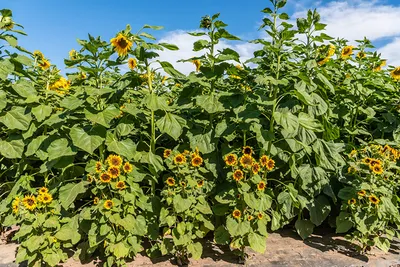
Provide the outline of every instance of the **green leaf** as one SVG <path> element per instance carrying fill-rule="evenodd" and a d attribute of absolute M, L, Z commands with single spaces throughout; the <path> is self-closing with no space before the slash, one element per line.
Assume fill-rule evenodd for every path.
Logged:
<path fill-rule="evenodd" d="M 4 115 L 5 116 L 0 117 L 0 122 L 4 124 L 7 128 L 11 130 L 15 129 L 25 131 L 29 128 L 29 125 L 32 119 L 31 115 L 30 113 L 26 114 L 25 108 L 21 107 L 15 107 L 8 112 Z"/>
<path fill-rule="evenodd" d="M 303 240 L 309 237 L 312 233 L 314 229 L 314 225 L 311 221 L 307 220 L 298 219 L 295 224 L 295 229 L 296 227 L 297 232 Z"/>
<path fill-rule="evenodd" d="M 97 123 L 107 128 L 111 127 L 110 126 L 110 122 L 116 117 L 120 114 L 120 110 L 114 106 L 110 105 L 104 110 L 100 112 L 93 112 L 86 109 L 84 111 L 86 118 L 92 122 Z"/>
<path fill-rule="evenodd" d="M 152 153 L 153 152 L 141 152 L 142 156 L 139 160 L 143 163 L 147 163 L 152 167 L 153 167 L 156 172 L 158 172 L 164 170 L 163 161 L 161 157 Z"/>
<path fill-rule="evenodd" d="M 105 139 L 100 136 L 96 135 L 90 135 L 82 129 L 77 127 L 73 127 L 70 131 L 70 136 L 73 144 L 77 147 L 89 153 L 89 154 L 93 154 L 94 150 L 95 150 L 102 144 L 104 140 Z"/>
<path fill-rule="evenodd" d="M 318 197 L 314 199 L 308 204 L 308 208 L 310 212 L 310 218 L 311 222 L 315 224 L 317 226 L 321 225 L 323 221 L 327 218 L 331 210 L 331 208 L 329 200 L 323 195 L 319 195 Z"/>
<path fill-rule="evenodd" d="M 215 149 L 215 145 L 211 138 L 212 131 L 210 131 L 210 132 L 193 136 L 190 134 L 188 134 L 189 139 L 190 143 L 190 147 L 194 150 L 197 147 L 201 153 L 206 154 L 213 152 Z"/>
<path fill-rule="evenodd" d="M 192 243 L 187 246 L 187 249 L 188 251 L 191 255 L 194 260 L 197 260 L 201 258 L 203 250 L 203 248 L 200 242 L 195 242 L 197 243 Z"/>
<path fill-rule="evenodd" d="M 69 183 L 63 186 L 59 189 L 59 199 L 63 208 L 68 209 L 75 200 L 79 194 L 86 192 L 85 182 L 80 182 L 78 183 Z"/>
<path fill-rule="evenodd" d="M 175 211 L 178 213 L 184 212 L 189 209 L 192 204 L 192 201 L 188 198 L 183 198 L 179 195 L 175 195 L 173 199 L 173 203 Z"/>
<path fill-rule="evenodd" d="M 42 135 L 41 135 L 32 140 L 27 147 L 27 151 L 25 153 L 26 156 L 30 156 L 34 154 L 39 148 L 42 143 L 47 137 L 48 136 Z"/>
<path fill-rule="evenodd" d="M 49 160 L 52 160 L 63 157 L 75 155 L 76 153 L 71 147 L 69 144 L 67 139 L 66 138 L 62 138 L 56 140 L 51 143 L 47 150 L 48 154 Z"/>
<path fill-rule="evenodd" d="M 320 132 L 324 131 L 323 127 L 319 122 L 319 121 L 313 118 L 309 115 L 305 113 L 301 112 L 299 115 L 298 120 L 300 125 L 307 129 L 311 130 L 315 132 Z"/>
<path fill-rule="evenodd" d="M 274 119 L 276 120 L 277 124 L 281 126 L 287 131 L 294 134 L 297 133 L 298 127 L 299 127 L 299 123 L 298 118 L 289 111 L 279 112 L 278 111 L 274 113 Z"/>
<path fill-rule="evenodd" d="M 84 101 L 77 98 L 73 96 L 67 96 L 63 98 L 60 103 L 60 106 L 67 109 L 72 110 L 77 109 L 75 108 L 81 107 L 84 102 Z"/>
<path fill-rule="evenodd" d="M 344 233 L 350 230 L 354 225 L 352 221 L 351 220 L 351 214 L 350 214 L 346 212 L 340 212 L 339 216 L 337 217 L 336 218 L 336 233 Z"/>
<path fill-rule="evenodd" d="M 161 43 L 157 43 L 160 45 L 169 50 L 170 50 L 174 51 L 179 50 L 178 46 L 174 45 L 175 44 Z"/>
<path fill-rule="evenodd" d="M 11 159 L 21 158 L 24 150 L 24 142 L 21 140 L 16 140 L 6 141 L 0 140 L 0 153 L 5 157 Z"/>
<path fill-rule="evenodd" d="M 50 266 L 56 266 L 61 260 L 60 255 L 56 253 L 53 251 L 49 253 L 43 253 L 43 260 Z"/>
<path fill-rule="evenodd" d="M 21 96 L 25 98 L 27 98 L 34 95 L 37 95 L 37 92 L 34 87 L 32 83 L 27 80 L 23 79 L 21 79 L 16 82 L 16 83 L 12 85 L 12 88 Z"/>
<path fill-rule="evenodd" d="M 248 241 L 250 245 L 251 248 L 255 251 L 263 254 L 265 252 L 266 248 L 266 237 L 265 237 L 253 232 L 250 232 L 248 236 Z"/>
<path fill-rule="evenodd" d="M 3 59 L 5 60 L 0 61 L 0 79 L 2 80 L 6 80 L 8 76 L 8 75 L 12 73 L 14 69 L 14 64 L 9 61 L 11 60 L 7 59 Z"/>
<path fill-rule="evenodd" d="M 41 245 L 45 240 L 44 241 L 45 237 L 43 235 L 37 236 L 34 235 L 34 236 L 29 237 L 26 243 L 28 245 L 26 246 L 29 252 L 35 252 Z"/>
<path fill-rule="evenodd" d="M 230 242 L 230 236 L 228 231 L 227 231 L 223 225 L 220 225 L 214 232 L 214 240 L 217 244 L 224 245 L 228 245 Z"/>
<path fill-rule="evenodd" d="M 196 97 L 196 104 L 205 110 L 209 113 L 212 114 L 217 112 L 221 112 L 225 110 L 222 103 L 220 102 L 219 101 L 219 97 L 214 94 L 210 94 L 212 95 L 201 95 Z"/>
<path fill-rule="evenodd" d="M 326 76 L 321 73 L 317 73 L 317 75 L 316 75 L 319 80 L 325 85 L 326 85 L 332 94 L 335 94 L 335 90 L 333 85 L 332 84 L 327 78 Z"/>
<path fill-rule="evenodd" d="M 185 77 L 182 73 L 175 69 L 171 63 L 164 61 L 158 61 L 165 72 L 173 77 L 177 78 L 181 78 Z"/>
<path fill-rule="evenodd" d="M 167 103 L 168 102 L 166 97 L 164 96 L 158 96 L 155 94 L 150 94 L 146 96 L 145 96 L 143 100 L 143 105 L 144 105 L 151 110 L 155 111 L 160 110 L 169 110 L 170 108 Z"/>
<path fill-rule="evenodd" d="M 121 141 L 119 141 L 115 138 L 108 135 L 107 136 L 106 144 L 108 150 L 115 153 L 123 156 L 130 160 L 134 158 L 136 154 L 136 149 L 137 145 L 130 139 L 126 139 Z"/>
<path fill-rule="evenodd" d="M 184 125 L 185 127 L 186 125 L 186 120 L 179 116 L 167 112 L 164 117 L 163 117 L 156 122 L 156 124 L 159 129 L 162 133 L 166 133 L 176 140 L 177 140 L 182 133 Z"/>
<path fill-rule="evenodd" d="M 129 248 L 122 242 L 118 242 L 120 243 L 115 244 L 110 247 L 110 249 L 116 257 L 118 259 L 124 258 L 128 256 L 129 254 Z"/>
<path fill-rule="evenodd" d="M 43 104 L 36 107 L 32 108 L 32 113 L 40 123 L 42 121 L 46 118 L 51 115 L 52 111 L 52 107 Z"/>

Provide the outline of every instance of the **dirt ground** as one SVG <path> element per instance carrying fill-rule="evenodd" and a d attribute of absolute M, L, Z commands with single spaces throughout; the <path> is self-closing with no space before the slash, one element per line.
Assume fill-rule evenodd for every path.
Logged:
<path fill-rule="evenodd" d="M 283 230 L 276 233 L 271 233 L 267 241 L 267 251 L 263 254 L 253 253 L 249 251 L 250 256 L 245 265 L 248 266 L 288 266 L 292 267 L 301 266 L 308 267 L 359 266 L 400 267 L 400 239 L 393 242 L 391 250 L 387 254 L 377 249 L 372 249 L 368 255 L 358 255 L 350 243 L 340 236 L 333 234 L 329 234 L 322 236 L 316 234 L 304 242 L 300 239 L 294 231 L 290 230 Z M 206 267 L 219 266 L 239 266 L 237 258 L 227 247 L 218 247 L 211 243 L 206 243 L 202 259 L 196 261 L 192 260 L 189 266 L 202 266 Z M 134 261 L 128 264 L 128 266 L 175 266 L 174 259 L 167 257 L 159 258 L 152 260 L 143 255 L 138 255 Z M 15 251 L 17 244 L 0 244 L 0 267 L 13 266 L 18 266 L 13 263 Z M 82 266 L 89 267 L 96 266 L 95 261 L 84 265 L 72 259 L 61 265 L 67 267 L 75 267 Z"/>

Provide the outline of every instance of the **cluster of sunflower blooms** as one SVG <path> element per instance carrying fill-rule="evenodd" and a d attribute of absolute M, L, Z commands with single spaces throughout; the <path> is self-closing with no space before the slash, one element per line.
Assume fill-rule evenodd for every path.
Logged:
<path fill-rule="evenodd" d="M 396 182 L 397 176 L 392 173 L 391 169 L 400 157 L 400 151 L 388 145 L 383 146 L 372 144 L 358 151 L 354 149 L 350 152 L 349 157 L 353 160 L 347 170 L 348 174 L 361 179 L 359 182 L 363 185 L 364 184 L 369 185 L 373 184 L 379 186 L 386 186 Z M 366 201 L 367 198 L 371 204 L 378 205 L 380 200 L 376 195 L 363 188 L 357 192 L 358 199 L 352 198 L 348 200 L 348 205 L 352 207 Z"/>
<path fill-rule="evenodd" d="M 12 204 L 12 210 L 15 215 L 19 212 L 21 206 L 25 208 L 25 209 L 29 211 L 33 211 L 37 208 L 44 207 L 51 203 L 53 200 L 52 196 L 48 191 L 47 187 L 43 187 L 38 190 L 36 197 L 34 194 L 26 195 L 21 199 L 18 195 L 13 201 Z M 22 206 L 21 204 L 22 201 Z"/>
<path fill-rule="evenodd" d="M 70 88 L 71 82 L 67 80 L 63 77 L 60 77 L 58 80 L 53 83 L 49 85 L 49 89 L 54 91 L 62 95 L 66 94 Z"/>
<path fill-rule="evenodd" d="M 178 169 L 187 166 L 195 168 L 201 167 L 204 161 L 199 152 L 197 148 L 191 153 L 187 150 L 185 150 L 181 153 L 175 153 L 174 155 L 171 149 L 164 149 L 163 156 L 166 160 L 170 160 Z M 168 187 L 174 187 L 178 184 L 174 177 L 168 177 L 165 181 Z M 183 188 L 187 189 L 193 186 L 195 184 L 188 183 L 187 179 L 179 181 L 179 185 Z M 196 183 L 195 187 L 199 188 L 203 187 L 205 183 L 204 179 L 198 179 Z"/>
<path fill-rule="evenodd" d="M 121 156 L 112 154 L 107 157 L 104 163 L 99 161 L 95 163 L 95 172 L 87 174 L 87 180 L 92 183 L 94 182 L 100 185 L 110 185 L 114 189 L 120 191 L 126 189 L 127 186 L 125 182 L 123 174 L 127 174 L 132 172 L 133 168 L 132 164 L 128 162 L 123 162 Z M 106 210 L 110 210 L 114 205 L 113 201 L 107 198 L 104 202 L 103 206 Z M 100 197 L 94 197 L 93 204 L 97 205 L 100 201 Z"/>
<path fill-rule="evenodd" d="M 257 184 L 257 191 L 264 191 L 267 185 L 266 178 L 267 172 L 272 171 L 275 166 L 275 161 L 267 156 L 262 154 L 259 161 L 255 160 L 252 155 L 253 151 L 251 147 L 245 146 L 242 150 L 243 155 L 239 159 L 236 154 L 229 154 L 225 156 L 224 160 L 227 166 L 230 166 L 232 169 L 232 179 L 237 182 L 245 181 L 250 178 L 254 175 L 258 175 L 260 179 Z M 242 216 L 242 212 L 238 209 L 236 209 L 232 212 L 232 216 L 237 219 L 238 219 Z M 257 215 L 258 219 L 262 219 L 264 214 L 260 212 Z M 248 221 L 252 220 L 254 218 L 252 215 L 248 215 Z"/>
<path fill-rule="evenodd" d="M 49 61 L 44 57 L 43 53 L 37 50 L 36 49 L 33 54 L 35 61 L 42 70 L 44 70 L 48 69 L 51 65 Z"/>

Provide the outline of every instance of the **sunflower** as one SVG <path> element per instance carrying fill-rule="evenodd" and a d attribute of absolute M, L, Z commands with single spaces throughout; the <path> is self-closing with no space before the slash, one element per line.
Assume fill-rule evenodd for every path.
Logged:
<path fill-rule="evenodd" d="M 391 71 L 390 74 L 392 78 L 396 80 L 400 80 L 400 67 L 397 67 Z"/>
<path fill-rule="evenodd" d="M 366 191 L 365 190 L 361 190 L 357 192 L 358 195 L 362 197 L 366 195 Z"/>
<path fill-rule="evenodd" d="M 237 209 L 236 209 L 232 212 L 232 216 L 237 219 L 241 217 L 241 211 Z"/>
<path fill-rule="evenodd" d="M 353 149 L 349 154 L 348 156 L 352 158 L 356 156 L 357 154 L 357 150 L 355 149 Z"/>
<path fill-rule="evenodd" d="M 107 161 L 109 165 L 115 167 L 119 167 L 117 168 L 121 167 L 122 163 L 123 162 L 121 157 L 118 155 L 116 155 L 112 154 L 114 155 L 109 155 L 107 159 Z"/>
<path fill-rule="evenodd" d="M 247 220 L 250 221 L 254 219 L 255 218 L 251 215 L 248 215 Z"/>
<path fill-rule="evenodd" d="M 121 190 L 126 188 L 125 182 L 123 181 L 119 181 L 118 183 L 117 181 L 116 188 L 117 189 Z"/>
<path fill-rule="evenodd" d="M 201 65 L 201 61 L 197 59 L 198 60 L 193 60 L 192 62 L 196 67 L 196 72 L 199 72 Z"/>
<path fill-rule="evenodd" d="M 226 155 L 224 160 L 226 164 L 226 165 L 231 166 L 235 166 L 237 163 L 237 156 L 234 154 L 230 154 Z"/>
<path fill-rule="evenodd" d="M 201 180 L 197 182 L 197 187 L 199 188 L 203 187 L 204 183 L 204 180 Z"/>
<path fill-rule="evenodd" d="M 233 174 L 233 179 L 236 181 L 241 181 L 239 180 L 243 179 L 244 176 L 243 171 L 242 172 L 239 168 L 238 170 L 235 170 Z"/>
<path fill-rule="evenodd" d="M 264 216 L 262 212 L 259 212 L 257 216 L 259 220 L 263 219 Z"/>
<path fill-rule="evenodd" d="M 28 209 L 32 211 L 33 210 L 35 209 L 37 204 L 35 196 L 32 195 L 28 196 L 28 195 L 24 197 L 22 201 L 24 206 Z"/>
<path fill-rule="evenodd" d="M 19 202 L 18 204 L 14 204 L 14 203 L 13 201 L 12 208 L 12 212 L 16 214 L 17 212 L 18 214 L 19 208 Z"/>
<path fill-rule="evenodd" d="M 99 200 L 98 196 L 97 198 L 96 196 L 93 200 L 93 204 L 96 205 L 98 204 Z"/>
<path fill-rule="evenodd" d="M 87 175 L 87 180 L 90 184 L 93 180 L 93 179 L 92 175 L 88 174 Z"/>
<path fill-rule="evenodd" d="M 168 77 L 169 76 L 163 76 L 163 78 L 161 82 L 163 84 L 167 81 Z"/>
<path fill-rule="evenodd" d="M 386 60 L 382 60 L 384 61 L 381 61 L 380 65 L 374 68 L 373 69 L 374 72 L 379 71 L 383 68 L 382 67 L 386 66 Z"/>
<path fill-rule="evenodd" d="M 168 186 L 174 186 L 175 184 L 175 179 L 172 177 L 168 177 L 170 178 L 167 178 L 166 182 Z"/>
<path fill-rule="evenodd" d="M 253 151 L 251 147 L 249 146 L 244 146 L 242 150 L 242 153 L 248 155 L 252 155 Z"/>
<path fill-rule="evenodd" d="M 172 151 L 170 150 L 172 149 L 165 149 L 163 153 L 163 157 L 166 158 L 168 158 L 170 155 Z"/>
<path fill-rule="evenodd" d="M 109 183 L 111 181 L 111 177 L 109 173 L 102 173 L 100 176 L 100 178 L 101 182 L 105 183 Z"/>
<path fill-rule="evenodd" d="M 49 61 L 43 58 L 40 60 L 42 61 L 37 64 L 43 69 L 41 70 L 45 70 L 48 69 L 51 65 Z"/>
<path fill-rule="evenodd" d="M 110 209 L 112 208 L 114 204 L 112 200 L 106 200 L 104 204 L 104 208 L 109 210 Z"/>
<path fill-rule="evenodd" d="M 47 204 L 51 203 L 52 199 L 53 201 L 52 195 L 48 193 L 45 193 L 41 195 L 40 202 L 45 203 L 43 204 Z"/>
<path fill-rule="evenodd" d="M 368 158 L 365 158 L 361 161 L 365 164 L 370 164 L 372 160 L 371 158 L 367 157 Z"/>
<path fill-rule="evenodd" d="M 348 58 L 351 54 L 352 56 L 353 50 L 353 48 L 355 47 L 351 46 L 346 46 L 342 49 L 341 56 L 341 57 L 345 59 L 346 58 Z"/>
<path fill-rule="evenodd" d="M 245 168 L 250 167 L 252 166 L 253 160 L 251 156 L 246 154 L 244 155 L 240 158 L 240 162 L 241 166 Z"/>
<path fill-rule="evenodd" d="M 176 165 L 181 165 L 186 163 L 186 158 L 183 154 L 179 154 L 175 156 L 173 160 Z"/>
<path fill-rule="evenodd" d="M 118 167 L 114 167 L 112 166 L 108 168 L 108 174 L 109 174 L 111 178 L 115 179 L 116 178 L 120 175 L 120 169 Z"/>
<path fill-rule="evenodd" d="M 182 187 L 186 187 L 186 183 L 183 181 L 181 181 L 180 184 Z"/>
<path fill-rule="evenodd" d="M 369 201 L 374 204 L 376 205 L 381 201 L 374 195 L 370 195 L 369 197 Z"/>
<path fill-rule="evenodd" d="M 362 51 L 361 51 L 357 54 L 357 58 L 360 58 L 361 59 L 366 57 L 366 53 Z"/>
<path fill-rule="evenodd" d="M 264 181 L 260 181 L 257 186 L 257 188 L 259 191 L 263 191 L 266 187 L 266 183 Z"/>
<path fill-rule="evenodd" d="M 270 158 L 267 162 L 266 167 L 270 172 L 275 166 L 275 161 L 271 159 Z"/>
<path fill-rule="evenodd" d="M 349 174 L 353 174 L 356 173 L 356 168 L 352 166 L 348 167 L 348 172 Z"/>
<path fill-rule="evenodd" d="M 348 205 L 352 205 L 356 204 L 356 199 L 353 198 L 348 200 Z"/>
<path fill-rule="evenodd" d="M 371 162 L 369 163 L 370 167 L 373 167 L 377 165 L 381 165 L 382 164 L 381 160 L 377 159 L 371 159 Z"/>
<path fill-rule="evenodd" d="M 80 79 L 86 79 L 87 77 L 86 73 L 84 72 L 80 72 L 79 76 L 80 74 Z"/>
<path fill-rule="evenodd" d="M 42 52 L 38 50 L 36 50 L 33 52 L 33 56 L 40 59 L 44 58 L 44 56 Z"/>
<path fill-rule="evenodd" d="M 69 51 L 69 56 L 71 60 L 75 60 L 77 56 L 77 51 L 73 49 Z"/>
<path fill-rule="evenodd" d="M 119 56 L 123 56 L 127 55 L 128 51 L 131 50 L 132 44 L 132 43 L 127 37 L 120 33 L 117 36 L 117 37 L 111 39 L 110 41 L 112 46 L 114 46 L 116 51 L 117 52 Z"/>
<path fill-rule="evenodd" d="M 97 161 L 95 165 L 95 167 L 96 173 L 100 173 L 102 170 L 102 163 L 99 161 Z"/>
<path fill-rule="evenodd" d="M 202 157 L 198 156 L 194 156 L 196 157 L 193 157 L 191 162 L 193 167 L 198 167 L 202 165 L 203 161 Z"/>
<path fill-rule="evenodd" d="M 383 168 L 379 165 L 374 165 L 376 166 L 372 167 L 372 171 L 376 174 L 382 174 L 383 172 Z"/>
<path fill-rule="evenodd" d="M 258 173 L 260 169 L 260 165 L 257 163 L 253 163 L 252 168 L 253 175 L 254 174 L 258 174 Z"/>
<path fill-rule="evenodd" d="M 133 168 L 131 164 L 129 162 L 125 162 L 124 166 L 123 164 L 123 169 L 125 173 L 129 173 L 132 172 Z"/>
<path fill-rule="evenodd" d="M 41 187 L 38 191 L 39 194 L 43 194 L 48 192 L 48 188 L 44 187 Z"/>
<path fill-rule="evenodd" d="M 137 63 L 136 59 L 132 58 L 129 58 L 128 61 L 128 65 L 129 69 L 133 70 L 137 67 Z"/>
<path fill-rule="evenodd" d="M 269 159 L 269 157 L 265 155 L 263 155 L 260 159 L 260 163 L 262 167 L 266 167 Z"/>

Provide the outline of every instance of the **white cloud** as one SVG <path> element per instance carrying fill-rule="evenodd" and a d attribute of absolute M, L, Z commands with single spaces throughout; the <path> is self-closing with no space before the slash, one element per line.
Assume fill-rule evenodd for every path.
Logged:
<path fill-rule="evenodd" d="M 400 66 L 400 38 L 395 38 L 393 41 L 382 47 L 377 50 L 382 54 L 382 57 L 388 59 L 388 64 L 396 66 Z"/>
<path fill-rule="evenodd" d="M 191 63 L 187 62 L 185 63 L 176 61 L 183 59 L 188 59 L 194 57 L 200 56 L 205 53 L 205 50 L 197 52 L 193 51 L 193 43 L 200 39 L 205 39 L 208 37 L 204 36 L 197 37 L 187 34 L 187 31 L 181 30 L 177 30 L 166 33 L 164 37 L 159 40 L 159 42 L 169 43 L 177 45 L 179 48 L 179 50 L 175 51 L 166 50 L 157 52 L 160 56 L 159 61 L 167 61 L 174 65 L 177 70 L 183 73 L 187 74 L 195 70 L 195 66 Z M 243 62 L 252 57 L 254 52 L 259 46 L 255 44 L 247 43 L 242 41 L 228 42 L 224 41 L 220 41 L 220 43 L 216 45 L 216 50 L 221 50 L 225 48 L 230 48 L 238 52 L 240 56 L 240 60 Z"/>

